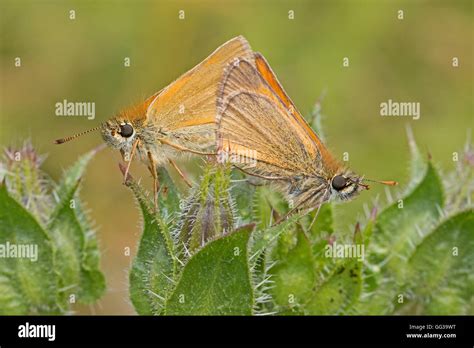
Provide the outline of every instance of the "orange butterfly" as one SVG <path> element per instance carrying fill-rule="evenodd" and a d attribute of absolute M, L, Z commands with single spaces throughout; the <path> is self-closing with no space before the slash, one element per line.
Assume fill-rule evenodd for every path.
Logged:
<path fill-rule="evenodd" d="M 100 129 L 104 140 L 111 147 L 119 150 L 128 165 L 124 175 L 126 180 L 131 161 L 136 153 L 142 161 L 147 163 L 154 180 L 155 203 L 158 184 L 156 166 L 162 166 L 170 161 L 184 179 L 182 173 L 172 160 L 184 152 L 199 154 L 215 154 L 215 127 L 216 103 L 219 83 L 222 79 L 225 67 L 237 57 L 245 58 L 251 58 L 252 52 L 247 41 L 243 37 L 239 36 L 228 41 L 218 48 L 206 59 L 172 83 L 143 102 L 128 108 L 120 112 L 108 121 L 97 127 L 73 136 L 57 140 L 56 144 L 61 144 L 84 134 Z"/>
<path fill-rule="evenodd" d="M 230 161 L 247 174 L 274 181 L 292 203 L 294 209 L 316 208 L 331 199 L 350 200 L 363 189 L 368 189 L 368 185 L 363 184 L 364 179 L 351 171 L 335 159 L 298 111 L 291 100 L 285 92 L 264 57 L 257 52 L 250 57 L 242 57 L 227 66 L 223 79 L 220 84 L 217 102 L 217 149 L 220 161 Z M 383 184 L 396 185 L 391 181 L 382 181 Z"/>

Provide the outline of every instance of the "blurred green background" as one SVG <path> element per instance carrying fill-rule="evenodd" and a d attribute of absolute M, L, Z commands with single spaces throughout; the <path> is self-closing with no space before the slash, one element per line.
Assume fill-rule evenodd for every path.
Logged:
<path fill-rule="evenodd" d="M 91 134 L 61 146 L 53 145 L 53 140 L 96 126 L 122 108 L 156 92 L 195 65 L 228 39 L 241 34 L 248 39 L 253 49 L 266 57 L 288 93 L 303 114 L 308 116 L 316 99 L 326 90 L 323 102 L 324 127 L 329 148 L 339 157 L 348 151 L 352 169 L 370 178 L 399 180 L 403 184 L 407 178 L 408 148 L 406 143 L 405 126 L 410 123 L 421 148 L 445 169 L 452 168 L 452 153 L 462 147 L 473 126 L 473 1 L 119 1 L 2 1 L 0 9 L 1 23 L 1 145 L 18 145 L 29 136 L 39 152 L 49 154 L 43 168 L 55 178 L 80 155 L 101 143 L 99 133 Z M 97 223 L 102 255 L 102 267 L 108 282 L 108 292 L 99 303 L 90 308 L 78 308 L 79 313 L 118 314 L 134 313 L 128 299 L 128 271 L 140 234 L 140 216 L 130 191 L 121 184 L 122 179 L 117 165 L 121 155 L 107 148 L 95 158 L 82 185 L 82 196 Z M 356 199 L 339 207 L 336 218 L 342 232 L 363 213 L 362 207 L 380 195 L 382 202 L 386 195 L 384 187 L 373 187 Z M 55 117 L 55 104 L 64 100 L 96 102 L 96 120 L 88 120 L 84 117 Z M 421 103 L 421 118 L 416 121 L 406 117 L 380 117 L 380 103 L 389 100 Z M 144 165 L 137 163 L 132 166 L 132 175 L 150 181 Z M 69 10 L 76 10 L 76 20 L 69 20 Z M 131 67 L 124 67 L 124 57 L 131 57 Z M 459 67 L 452 67 L 452 57 L 459 57 Z M 404 10 L 404 20 L 397 19 L 397 10 Z M 343 57 L 349 57 L 350 67 L 343 67 Z M 178 19 L 179 10 L 185 10 L 185 20 Z M 15 57 L 21 57 L 21 67 L 15 67 Z M 126 247 L 132 248 L 131 257 L 123 254 Z M 294 11 L 294 20 L 289 19 L 289 11 Z M 395 196 L 400 187 L 390 190 Z"/>

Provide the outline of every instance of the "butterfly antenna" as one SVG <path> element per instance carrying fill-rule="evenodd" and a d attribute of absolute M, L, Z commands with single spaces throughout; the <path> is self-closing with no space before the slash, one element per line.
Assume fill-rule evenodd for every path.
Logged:
<path fill-rule="evenodd" d="M 102 126 L 103 125 L 99 125 L 99 126 L 93 128 L 82 132 L 71 136 L 55 140 L 54 143 L 57 144 L 62 144 L 69 141 L 86 134 L 93 131 L 99 130 Z"/>
<path fill-rule="evenodd" d="M 361 182 L 354 181 L 349 178 L 348 180 L 352 183 L 356 185 L 361 186 L 365 189 L 368 190 L 370 189 L 370 186 L 365 184 L 359 183 Z"/>
<path fill-rule="evenodd" d="M 398 185 L 398 182 L 394 181 L 380 181 L 368 179 L 363 179 L 363 181 L 367 181 L 381 184 L 390 186 L 394 186 Z"/>

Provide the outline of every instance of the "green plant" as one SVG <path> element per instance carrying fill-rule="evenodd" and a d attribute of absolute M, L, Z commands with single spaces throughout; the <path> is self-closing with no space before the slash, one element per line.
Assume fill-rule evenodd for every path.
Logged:
<path fill-rule="evenodd" d="M 72 167 L 65 171 L 59 183 L 53 182 L 41 168 L 43 158 L 37 154 L 30 143 L 26 142 L 19 150 L 8 148 L 1 163 L 0 208 L 0 315 L 39 314 L 62 314 L 70 312 L 72 303 L 92 303 L 102 295 L 105 289 L 104 275 L 98 270 L 99 256 L 95 234 L 78 195 L 80 181 L 87 164 L 94 155 L 95 151 L 90 152 L 81 157 Z"/>
<path fill-rule="evenodd" d="M 183 195 L 177 192 L 164 169 L 160 173 L 167 195 L 160 195 L 160 209 L 155 212 L 147 194 L 129 177 L 128 183 L 139 203 L 144 220 L 142 239 L 130 273 L 130 290 L 132 302 L 139 314 L 170 315 L 258 315 L 279 314 L 283 315 L 348 314 L 474 314 L 474 213 L 472 208 L 474 151 L 468 141 L 455 172 L 444 175 L 444 182 L 430 159 L 422 157 L 409 130 L 409 142 L 412 154 L 410 183 L 400 198 L 389 202 L 385 208 L 374 207 L 365 220 L 354 224 L 354 230 L 347 233 L 336 233 L 332 213 L 339 208 L 332 204 L 323 205 L 313 225 L 315 211 L 307 216 L 294 215 L 277 226 L 272 223 L 289 211 L 286 201 L 270 187 L 238 182 L 242 177 L 239 173 L 231 173 L 227 167 L 207 167 L 199 184 L 192 189 L 188 198 L 178 207 Z M 359 251 L 359 257 L 328 257 L 329 246 L 335 247 L 335 242 Z"/>

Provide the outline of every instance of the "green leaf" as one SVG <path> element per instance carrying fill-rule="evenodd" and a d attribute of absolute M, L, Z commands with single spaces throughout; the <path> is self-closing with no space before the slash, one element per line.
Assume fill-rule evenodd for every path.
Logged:
<path fill-rule="evenodd" d="M 313 245 L 313 252 L 315 263 L 315 270 L 318 276 L 311 296 L 304 306 L 304 313 L 312 315 L 337 315 L 347 313 L 351 307 L 358 299 L 360 295 L 362 287 L 362 275 L 363 263 L 365 256 L 366 245 L 364 242 L 371 225 L 369 222 L 362 232 L 358 224 L 356 225 L 353 238 L 353 242 L 346 243 L 326 240 L 321 240 Z M 342 253 L 345 250 L 349 251 L 351 254 Z"/>
<path fill-rule="evenodd" d="M 472 202 L 474 201 L 474 145 L 468 137 L 463 150 L 452 154 L 458 156 L 457 161 L 455 161 L 453 170 L 445 175 L 443 177 L 446 189 L 446 206 L 444 210 L 449 215 L 466 209 L 472 206 Z"/>
<path fill-rule="evenodd" d="M 415 247 L 423 237 L 423 233 L 435 224 L 439 218 L 440 210 L 443 206 L 443 188 L 437 172 L 431 163 L 428 163 L 427 169 L 424 177 L 422 181 L 413 191 L 410 195 L 402 199 L 403 206 L 396 202 L 384 210 L 378 217 L 375 225 L 372 239 L 377 256 L 376 259 L 386 258 L 390 255 L 391 259 L 387 262 L 387 268 L 395 274 L 401 276 L 400 262 L 406 262 L 407 258 L 411 255 Z"/>
<path fill-rule="evenodd" d="M 0 315 L 57 314 L 61 312 L 57 304 L 57 284 L 53 264 L 53 253 L 48 236 L 31 214 L 12 198 L 8 194 L 5 184 L 0 184 L 0 256 Z M 21 247 L 31 252 L 32 258 L 7 257 L 7 250 L 19 249 Z M 37 252 L 37 260 L 34 259 L 35 247 Z"/>
<path fill-rule="evenodd" d="M 280 235 L 277 247 L 273 250 L 273 259 L 277 260 L 277 264 L 272 268 L 270 273 L 275 286 L 273 288 L 271 292 L 275 302 L 280 308 L 278 309 L 282 314 L 286 312 L 298 312 L 301 306 L 311 295 L 313 287 L 315 283 L 315 267 L 310 243 L 301 229 L 295 230 L 288 230 Z"/>
<path fill-rule="evenodd" d="M 166 304 L 166 314 L 171 315 L 251 315 L 254 301 L 253 289 L 251 284 L 249 267 L 247 259 L 247 243 L 255 225 L 247 225 L 230 234 L 210 242 L 190 258 L 185 267 L 176 288 Z"/>
<path fill-rule="evenodd" d="M 272 260 L 268 260 L 268 256 L 278 240 L 280 235 L 295 228 L 295 223 L 301 217 L 297 214 L 296 214 L 278 224 L 263 230 L 257 230 L 252 234 L 252 238 L 249 249 L 249 262 L 252 273 L 252 278 L 256 293 L 256 297 L 258 300 L 255 305 L 255 310 L 259 313 L 264 313 L 268 312 L 266 302 L 261 300 L 262 299 L 268 300 L 269 295 L 267 291 L 269 287 L 270 269 L 273 264 Z"/>
<path fill-rule="evenodd" d="M 424 158 L 417 145 L 411 127 L 407 124 L 406 130 L 409 148 L 411 157 L 410 160 L 410 181 L 407 187 L 407 191 L 412 189 L 419 184 L 423 177 L 426 171 L 427 163 L 426 159 Z"/>
<path fill-rule="evenodd" d="M 304 310 L 305 314 L 314 315 L 338 315 L 346 313 L 350 307 L 358 298 L 361 292 L 362 282 L 362 262 L 356 259 L 350 258 L 337 263 L 337 267 L 332 267 L 331 273 L 325 276 L 322 281 L 320 280 L 310 300 L 304 306 Z"/>
<path fill-rule="evenodd" d="M 399 294 L 401 285 L 403 284 L 407 267 L 407 261 L 414 251 L 415 246 L 421 241 L 423 237 L 435 224 L 439 218 L 440 210 L 443 206 L 443 187 L 436 171 L 432 164 L 428 163 L 422 181 L 415 187 L 413 191 L 400 202 L 396 202 L 387 208 L 378 216 L 373 232 L 369 257 L 369 272 L 372 277 L 371 281 L 377 281 L 376 290 L 366 297 L 357 308 L 363 313 L 374 314 L 382 314 L 391 312 L 395 304 L 395 296 Z"/>
<path fill-rule="evenodd" d="M 250 258 L 249 261 L 254 269 L 255 263 L 258 259 L 266 250 L 271 248 L 278 240 L 281 234 L 288 230 L 294 229 L 295 222 L 297 222 L 300 217 L 300 214 L 295 214 L 286 220 L 278 224 L 268 228 L 264 230 L 258 230 L 253 233 L 253 236 L 249 254 Z"/>
<path fill-rule="evenodd" d="M 474 314 L 466 311 L 474 297 L 474 210 L 471 209 L 453 216 L 438 226 L 434 231 L 430 233 L 416 249 L 408 264 L 409 274 L 407 283 L 415 296 L 415 301 L 424 306 L 424 314 L 435 315 Z"/>
<path fill-rule="evenodd" d="M 76 196 L 76 191 L 79 184 L 79 180 L 75 186 L 69 188 L 69 192 L 63 191 L 64 195 L 56 208 L 51 218 L 51 222 L 48 228 L 54 248 L 54 253 L 55 269 L 59 278 L 59 285 L 65 302 L 70 296 L 75 295 L 80 303 L 91 303 L 101 297 L 105 290 L 105 280 L 103 274 L 98 270 L 99 264 L 98 251 L 94 232 L 85 221 L 84 213 L 75 211 L 79 208 L 80 201 Z"/>
<path fill-rule="evenodd" d="M 63 173 L 61 180 L 58 185 L 56 189 L 56 193 L 59 198 L 71 195 L 70 194 L 71 190 L 75 190 L 78 182 L 83 176 L 88 164 L 95 155 L 98 152 L 102 149 L 102 145 L 90 151 L 83 155 L 71 166 Z"/>
<path fill-rule="evenodd" d="M 130 298 L 138 314 L 146 315 L 161 314 L 166 300 L 173 285 L 176 269 L 176 260 L 174 252 L 174 247 L 167 223 L 163 219 L 160 213 L 154 214 L 154 209 L 150 201 L 145 195 L 139 186 L 129 177 L 126 184 L 131 188 L 140 206 L 143 219 L 143 230 L 137 254 L 133 262 L 129 277 L 130 287 Z"/>
<path fill-rule="evenodd" d="M 55 269 L 58 275 L 62 302 L 69 301 L 69 296 L 74 295 L 80 303 L 92 303 L 102 296 L 105 290 L 105 279 L 99 268 L 99 253 L 95 233 L 84 211 L 77 193 L 80 181 L 88 164 L 100 148 L 91 151 L 82 156 L 69 168 L 64 173 L 62 179 L 56 190 L 56 196 L 60 199 L 49 219 L 50 223 L 47 228 L 53 242 Z"/>
<path fill-rule="evenodd" d="M 355 243 L 364 245 L 364 251 L 367 256 L 367 251 L 370 250 L 370 242 L 374 228 L 377 214 L 377 210 L 374 208 L 372 211 L 370 216 L 359 236 L 356 237 Z M 361 283 L 361 289 L 360 293 L 364 292 L 367 293 L 371 293 L 376 290 L 378 285 L 376 276 L 380 273 L 375 274 L 375 273 L 368 263 L 366 262 L 362 268 Z M 356 302 L 356 306 L 358 305 Z"/>
<path fill-rule="evenodd" d="M 100 262 L 100 253 L 96 233 L 89 222 L 89 218 L 84 211 L 81 201 L 79 199 L 76 205 L 75 212 L 79 225 L 84 233 L 84 242 L 82 258 L 82 280 L 83 284 L 82 287 L 84 290 L 82 296 L 85 302 L 90 303 L 94 299 L 98 299 L 104 292 L 106 287 L 104 274 L 99 270 Z"/>

